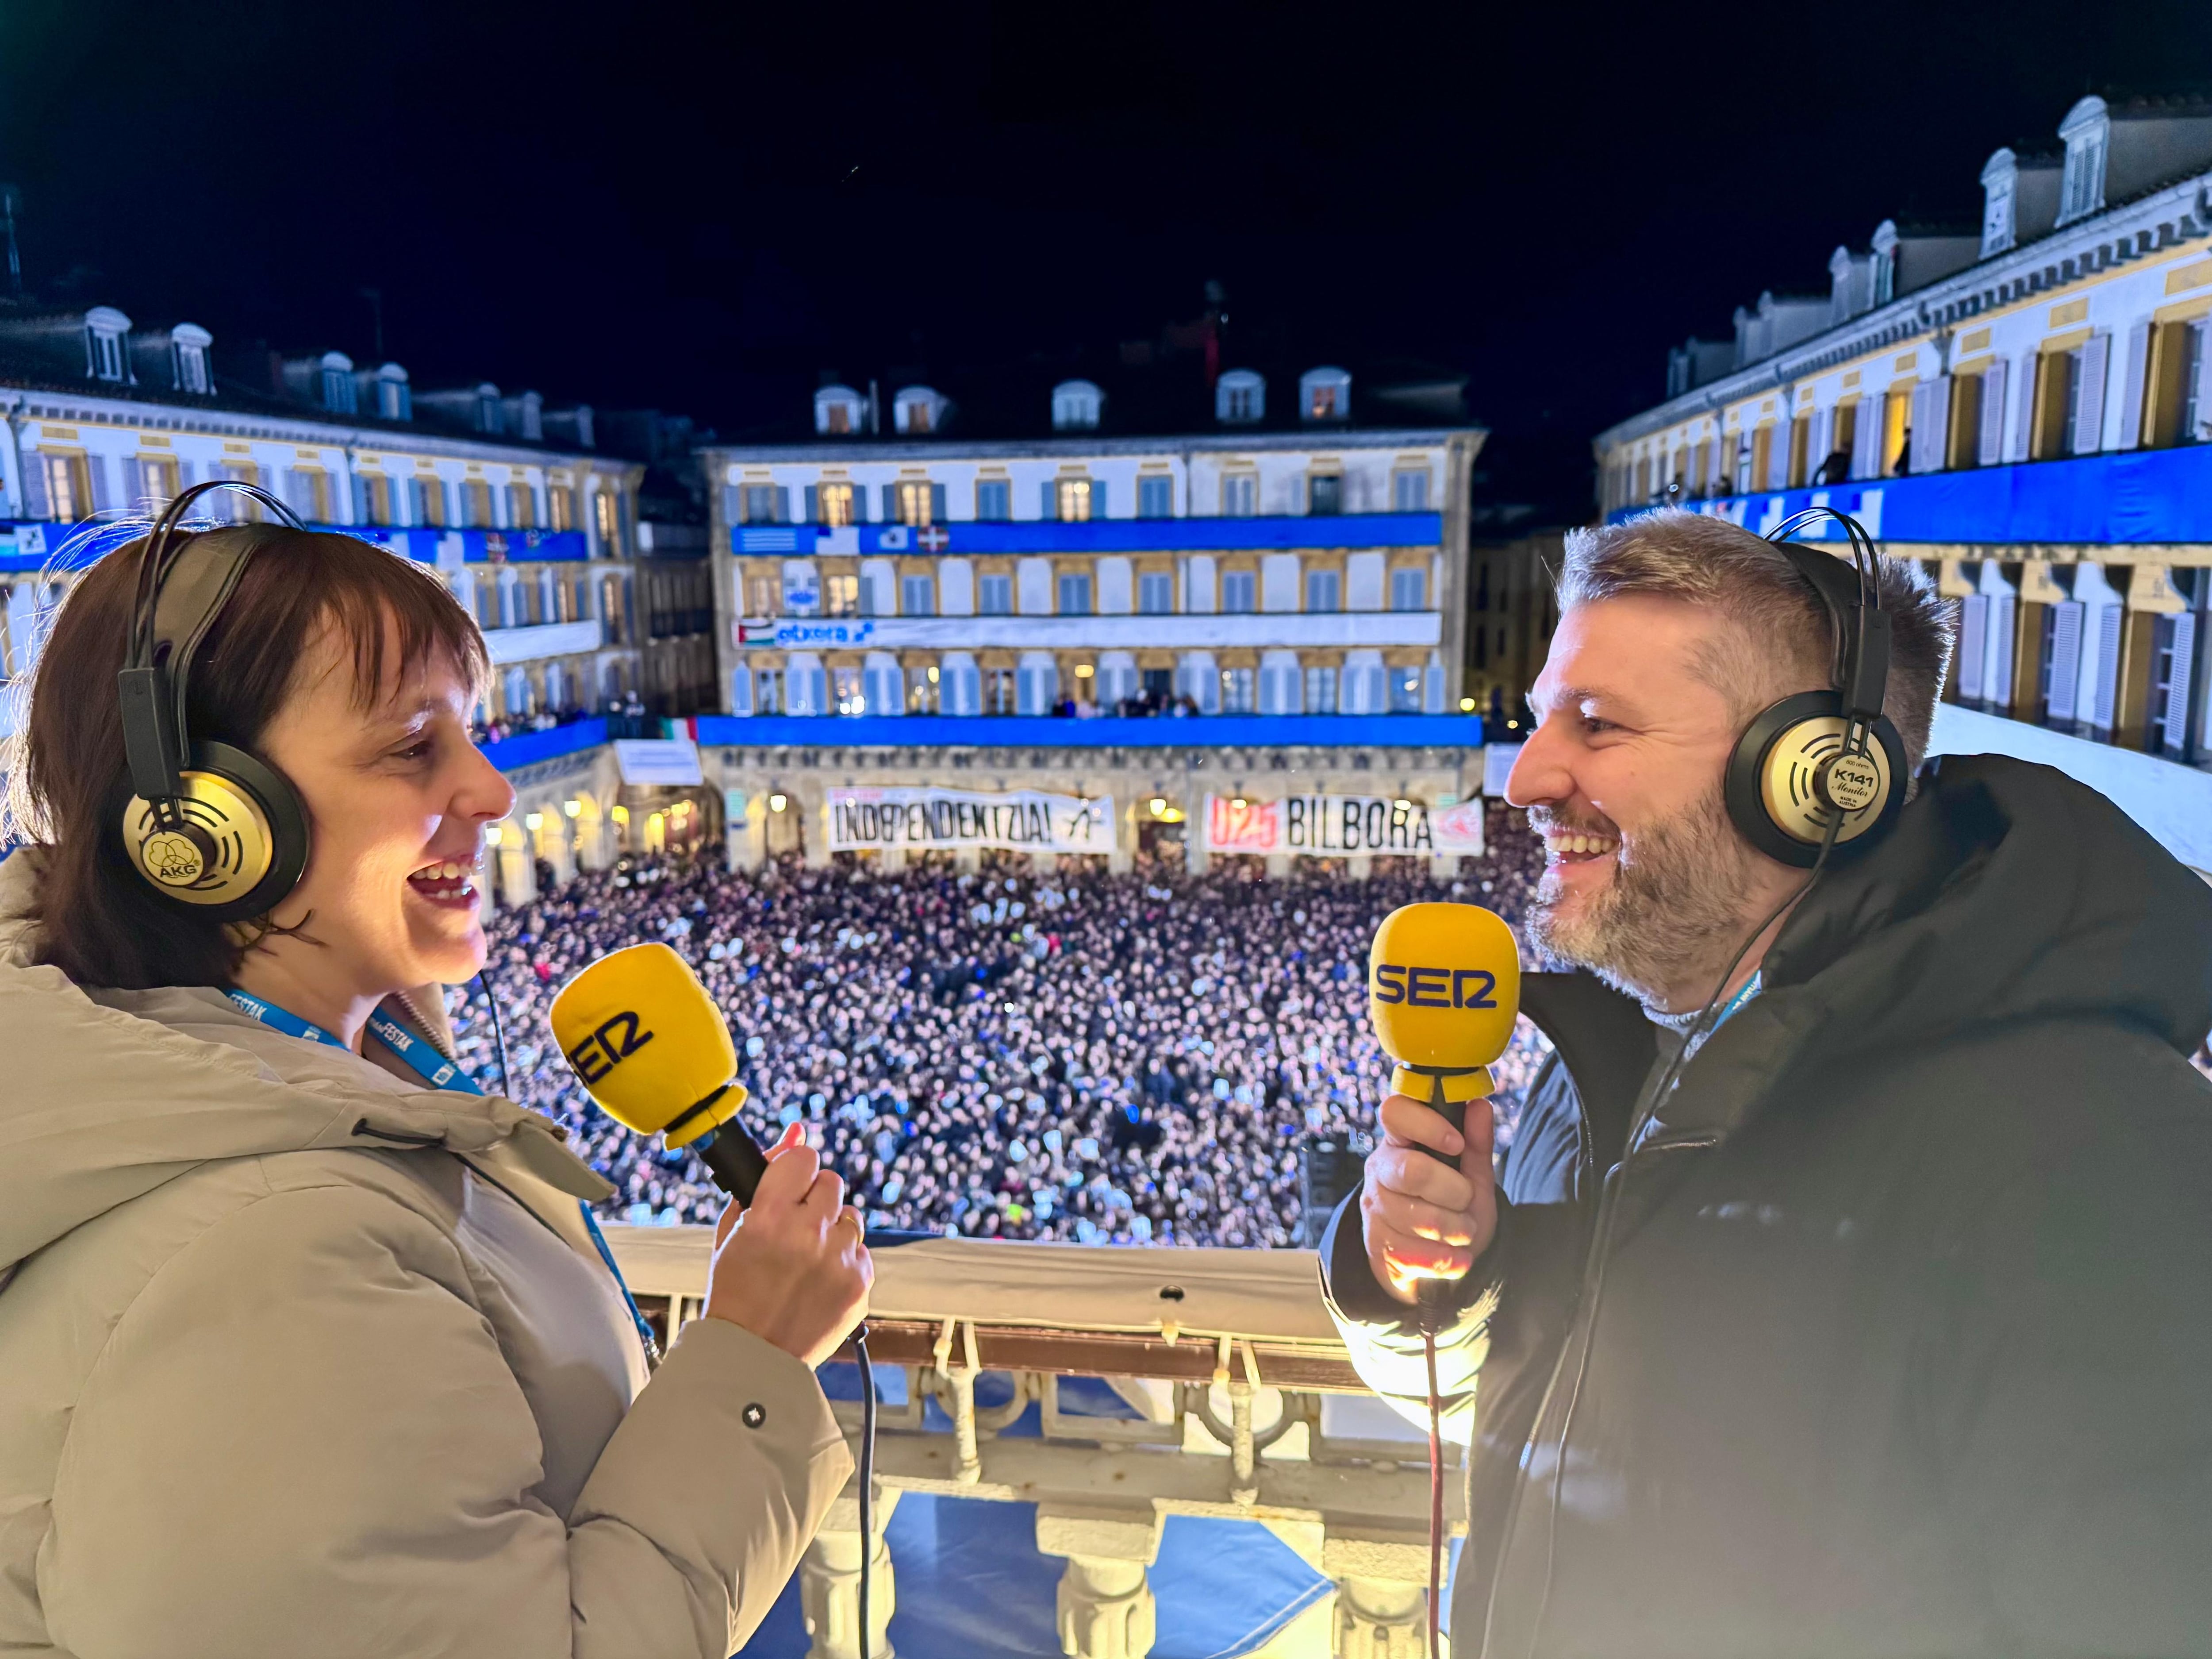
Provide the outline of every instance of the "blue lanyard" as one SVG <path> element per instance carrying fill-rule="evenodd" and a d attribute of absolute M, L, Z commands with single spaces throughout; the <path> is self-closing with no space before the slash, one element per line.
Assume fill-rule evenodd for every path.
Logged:
<path fill-rule="evenodd" d="M 1763 989 L 1763 972 L 1755 970 L 1753 973 L 1729 1001 L 1706 1033 L 1707 1040 Z"/>
<path fill-rule="evenodd" d="M 369 1016 L 368 1030 L 434 1089 L 452 1089 L 483 1096 L 484 1090 L 453 1062 L 379 1009 Z M 235 1006 L 258 1021 L 288 1035 L 343 1049 L 349 1046 L 336 1035 L 274 1004 L 233 989 L 226 993 Z M 587 1203 L 579 1206 L 592 1241 L 619 1290 L 649 1358 L 658 1361 L 659 1351 L 653 1331 L 634 1298 Z"/>

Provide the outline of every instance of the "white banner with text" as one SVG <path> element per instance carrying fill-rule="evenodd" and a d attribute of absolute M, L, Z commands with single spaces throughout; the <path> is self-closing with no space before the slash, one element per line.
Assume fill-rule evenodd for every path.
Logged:
<path fill-rule="evenodd" d="M 1334 857 L 1368 854 L 1433 857 L 1480 856 L 1484 851 L 1483 802 L 1480 797 L 1434 808 L 1410 800 L 1359 796 L 1306 795 L 1271 801 L 1247 800 L 1209 795 L 1204 806 L 1205 845 L 1210 852 Z"/>
<path fill-rule="evenodd" d="M 829 845 L 834 851 L 900 848 L 930 849 L 994 848 L 1048 853 L 1108 853 L 1115 845 L 1115 807 L 1111 797 L 1082 798 L 1030 790 L 988 794 L 925 787 L 834 788 L 828 790 Z"/>

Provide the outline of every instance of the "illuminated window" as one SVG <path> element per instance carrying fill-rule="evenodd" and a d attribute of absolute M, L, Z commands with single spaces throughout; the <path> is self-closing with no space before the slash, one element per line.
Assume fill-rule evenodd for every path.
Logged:
<path fill-rule="evenodd" d="M 935 522 L 942 514 L 938 503 L 942 486 L 934 485 L 925 480 L 902 480 L 896 485 L 896 509 L 898 522 L 911 526 L 926 526 Z"/>
<path fill-rule="evenodd" d="M 536 494 L 534 489 L 526 482 L 511 482 L 507 486 L 507 503 L 510 526 L 527 529 L 536 528 Z"/>
<path fill-rule="evenodd" d="M 87 459 L 82 455 L 46 455 L 41 456 L 48 501 L 48 518 L 61 522 L 74 522 L 88 515 L 91 509 Z"/>
<path fill-rule="evenodd" d="M 1346 371 L 1331 367 L 1312 369 L 1301 377 L 1299 405 L 1301 418 L 1308 423 L 1343 421 L 1348 418 L 1351 378 Z"/>
<path fill-rule="evenodd" d="M 854 487 L 849 483 L 823 483 L 816 488 L 817 522 L 829 527 L 848 526 L 856 522 Z"/>
<path fill-rule="evenodd" d="M 392 497 L 391 481 L 380 473 L 363 472 L 355 474 L 356 515 L 359 521 L 373 526 L 384 526 L 392 523 Z"/>
<path fill-rule="evenodd" d="M 564 532 L 574 528 L 574 497 L 566 485 L 556 485 L 549 490 L 548 497 L 550 528 L 556 532 Z"/>
<path fill-rule="evenodd" d="M 1255 671 L 1249 668 L 1229 668 L 1220 670 L 1221 700 L 1220 711 L 1225 714 L 1249 714 L 1255 711 Z"/>
<path fill-rule="evenodd" d="M 860 608 L 860 585 L 858 576 L 851 574 L 827 576 L 823 584 L 823 614 L 830 617 L 848 618 L 858 615 Z"/>
<path fill-rule="evenodd" d="M 757 575 L 748 578 L 745 586 L 746 601 L 745 615 L 757 618 L 769 618 L 778 614 L 781 601 L 780 595 L 781 583 L 775 576 Z"/>
<path fill-rule="evenodd" d="M 618 554 L 620 547 L 618 503 L 613 491 L 602 490 L 594 496 L 594 509 L 597 531 L 604 552 Z"/>
<path fill-rule="evenodd" d="M 447 498 L 443 481 L 434 476 L 423 475 L 410 480 L 410 515 L 413 524 L 433 528 L 443 528 L 447 522 Z"/>
<path fill-rule="evenodd" d="M 1061 478 L 1053 485 L 1055 518 L 1063 522 L 1087 521 L 1094 516 L 1094 492 L 1092 481 L 1089 479 Z"/>
<path fill-rule="evenodd" d="M 289 470 L 288 496 L 294 510 L 309 524 L 329 523 L 331 520 L 329 475 L 319 468 L 300 467 Z M 487 491 L 486 504 L 488 511 L 489 499 Z"/>

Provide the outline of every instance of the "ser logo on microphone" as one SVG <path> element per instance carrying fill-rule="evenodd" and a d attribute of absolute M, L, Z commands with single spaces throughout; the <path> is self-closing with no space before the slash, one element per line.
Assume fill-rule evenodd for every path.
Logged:
<path fill-rule="evenodd" d="M 609 1018 L 566 1054 L 566 1058 L 587 1088 L 606 1077 L 620 1061 L 629 1057 L 654 1038 L 653 1031 L 641 1028 L 641 1016 L 635 1011 L 623 1011 Z"/>
<path fill-rule="evenodd" d="M 1496 975 L 1480 969 L 1450 969 L 1382 963 L 1374 969 L 1374 1001 L 1382 1004 L 1403 1004 L 1418 1008 L 1493 1009 L 1498 1006 L 1494 997 Z"/>

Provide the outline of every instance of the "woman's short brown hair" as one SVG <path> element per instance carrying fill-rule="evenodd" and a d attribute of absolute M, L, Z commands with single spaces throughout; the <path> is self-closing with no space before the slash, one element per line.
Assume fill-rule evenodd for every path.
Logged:
<path fill-rule="evenodd" d="M 156 895 L 126 858 L 118 818 L 127 772 L 117 692 L 143 539 L 108 552 L 78 580 L 60 607 L 32 677 L 27 718 L 11 758 L 9 816 L 40 872 L 35 919 L 42 935 L 39 955 L 80 984 L 125 989 L 229 983 L 255 934 L 199 918 Z M 434 573 L 357 537 L 255 524 L 202 532 L 208 538 L 250 543 L 253 558 L 193 663 L 187 716 L 194 741 L 221 741 L 253 752 L 289 694 L 307 647 L 327 622 L 350 651 L 355 701 L 365 711 L 375 705 L 386 675 L 386 617 L 396 620 L 401 665 L 422 663 L 443 652 L 476 686 L 488 675 L 487 650 L 477 625 Z"/>

